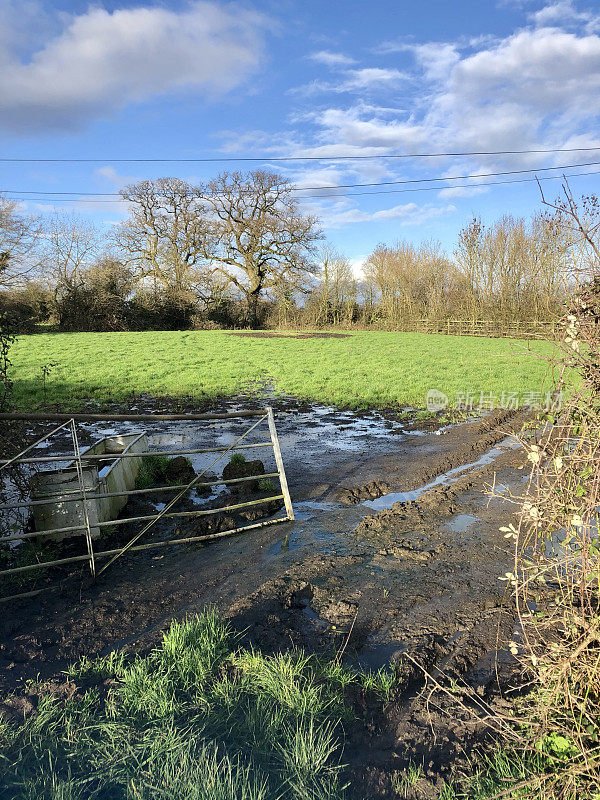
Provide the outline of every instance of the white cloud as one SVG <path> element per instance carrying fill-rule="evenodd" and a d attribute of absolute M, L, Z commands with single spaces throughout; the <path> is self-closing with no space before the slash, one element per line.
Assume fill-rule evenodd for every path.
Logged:
<path fill-rule="evenodd" d="M 155 6 L 121 9 L 110 12 L 94 6 L 81 15 L 68 17 L 62 31 L 46 40 L 40 48 L 29 56 L 17 55 L 14 48 L 5 47 L 0 58 L 0 127 L 18 132 L 46 129 L 70 129 L 110 113 L 127 104 L 170 92 L 193 89 L 214 97 L 241 84 L 261 61 L 263 32 L 267 24 L 264 17 L 237 7 L 219 5 L 209 0 L 196 0 L 178 12 Z"/>
<path fill-rule="evenodd" d="M 396 69 L 370 68 L 364 68 L 351 71 L 347 79 L 342 86 L 342 91 L 360 91 L 369 89 L 386 88 L 390 89 L 395 87 L 406 81 L 408 74 Z"/>
<path fill-rule="evenodd" d="M 114 185 L 121 186 L 126 184 L 128 180 L 119 175 L 116 169 L 110 165 L 106 165 L 95 169 L 95 175 L 109 182 Z"/>
<path fill-rule="evenodd" d="M 363 114 L 362 108 L 358 106 L 346 109 L 330 108 L 315 113 L 312 118 L 323 129 L 325 138 L 357 148 L 373 148 L 373 152 L 394 149 L 410 150 L 418 143 L 424 143 L 428 137 L 428 130 L 411 120 L 404 121 L 392 120 L 376 115 Z"/>
<path fill-rule="evenodd" d="M 349 259 L 351 268 L 354 276 L 356 279 L 360 280 L 364 279 L 364 265 L 368 258 L 368 254 L 364 254 L 355 256 Z"/>
<path fill-rule="evenodd" d="M 428 80 L 440 80 L 446 78 L 449 71 L 458 61 L 460 57 L 457 43 L 439 42 L 428 42 L 417 44 L 401 41 L 391 41 L 381 44 L 375 52 L 385 55 L 406 52 L 412 53 L 418 65 L 422 68 L 423 76 Z"/>
<path fill-rule="evenodd" d="M 514 8 L 521 9 L 527 6 L 532 4 L 536 0 L 497 0 L 496 6 L 499 8 Z"/>
<path fill-rule="evenodd" d="M 321 168 L 314 168 L 302 169 L 295 178 L 294 183 L 300 190 L 308 191 L 313 190 L 319 193 L 325 188 L 338 185 L 344 181 L 344 175 L 343 168 L 338 166 L 325 166 Z"/>
<path fill-rule="evenodd" d="M 290 92 L 307 96 L 322 93 L 332 92 L 337 93 L 358 93 L 362 94 L 366 92 L 393 90 L 411 78 L 408 74 L 395 68 L 360 68 L 362 69 L 344 70 L 345 79 L 335 82 L 331 82 L 316 80 L 302 86 L 291 89 Z"/>
<path fill-rule="evenodd" d="M 475 185 L 473 186 L 449 187 L 450 188 L 441 189 L 438 193 L 438 198 L 462 198 L 475 196 L 486 192 L 488 187 L 484 187 Z"/>
<path fill-rule="evenodd" d="M 460 61 L 451 72 L 443 93 L 438 97 L 430 120 L 433 125 L 442 126 L 450 133 L 459 135 L 461 127 L 466 130 L 460 138 L 472 149 L 489 149 L 481 144 L 492 145 L 491 149 L 524 149 L 568 131 L 574 132 L 578 124 L 597 115 L 600 102 L 600 38 L 596 36 L 581 36 L 552 29 L 545 28 L 535 31 L 521 31 L 494 48 L 481 51 Z"/>
<path fill-rule="evenodd" d="M 432 42 L 419 45 L 414 45 L 411 49 L 417 61 L 424 71 L 424 76 L 427 80 L 438 81 L 446 79 L 451 69 L 459 62 L 460 58 L 459 52 L 456 44 L 450 43 L 443 43 Z"/>
<path fill-rule="evenodd" d="M 490 151 L 562 148 L 589 138 L 589 131 L 597 131 L 600 114 L 600 36 L 593 34 L 582 34 L 545 27 L 526 29 L 462 56 L 450 47 L 433 50 L 428 45 L 413 47 L 424 77 L 436 77 L 435 82 L 429 83 L 427 92 L 412 95 L 412 113 L 389 117 L 360 102 L 343 108 L 331 106 L 312 113 L 311 118 L 317 129 L 319 143 L 323 149 L 334 144 L 342 150 L 352 148 L 357 152 L 364 147 L 369 153 Z M 554 156 L 528 155 L 469 159 L 458 173 L 455 166 L 450 174 L 489 172 L 575 162 L 583 159 L 565 153 Z M 444 161 L 418 162 L 438 172 Z"/>
<path fill-rule="evenodd" d="M 600 22 L 600 16 L 589 11 L 579 11 L 575 6 L 572 0 L 558 0 L 530 14 L 529 17 L 537 26 L 553 26 L 564 27 L 568 25 L 582 25 L 587 32 L 592 32 L 598 29 Z"/>
<path fill-rule="evenodd" d="M 104 183 L 118 190 L 130 184 L 138 182 L 142 178 L 138 175 L 127 175 L 119 173 L 112 165 L 104 165 L 94 170 L 94 177 L 98 178 Z"/>
<path fill-rule="evenodd" d="M 436 206 L 431 204 L 421 205 L 411 202 L 372 212 L 365 211 L 355 207 L 347 208 L 347 201 L 341 201 L 328 209 L 321 209 L 320 216 L 326 229 L 335 229 L 349 224 L 397 221 L 402 227 L 409 226 L 419 226 L 433 219 L 456 211 L 456 207 L 451 204 Z"/>
<path fill-rule="evenodd" d="M 347 67 L 355 63 L 355 60 L 341 53 L 323 50 L 309 54 L 309 58 L 317 63 L 319 63 L 331 68 Z"/>

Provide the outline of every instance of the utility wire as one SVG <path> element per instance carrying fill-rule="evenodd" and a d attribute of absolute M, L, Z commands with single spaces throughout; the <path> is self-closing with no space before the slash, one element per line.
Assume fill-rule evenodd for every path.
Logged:
<path fill-rule="evenodd" d="M 346 198 L 369 195 L 394 194 L 434 191 L 441 191 L 447 189 L 475 188 L 511 184 L 553 180 L 558 180 L 563 178 L 580 177 L 592 175 L 600 175 L 600 170 L 590 171 L 549 176 L 516 179 L 468 184 L 459 184 L 441 187 L 435 186 L 400 189 L 347 193 L 298 195 L 302 199 L 323 198 L 327 199 Z M 86 203 L 94 204 L 99 203 L 122 203 L 127 201 L 120 197 L 110 200 L 97 199 L 80 200 L 76 197 L 72 198 L 49 198 L 53 202 Z M 12 200 L 48 202 L 49 197 L 11 197 Z"/>
<path fill-rule="evenodd" d="M 407 193 L 433 191 L 442 191 L 446 189 L 476 188 L 480 187 L 532 182 L 562 179 L 564 177 L 568 178 L 573 177 L 596 175 L 600 174 L 599 170 L 590 171 L 557 175 L 528 178 L 513 179 L 497 181 L 472 183 L 468 184 L 459 184 L 441 187 L 437 186 L 422 187 L 394 190 L 395 189 L 363 192 L 316 195 L 318 194 L 305 195 L 299 196 L 304 199 L 317 198 L 353 197 L 374 195 Z"/>
<path fill-rule="evenodd" d="M 420 183 L 446 182 L 456 180 L 465 180 L 474 178 L 499 176 L 560 170 L 600 165 L 600 161 L 594 161 L 560 166 L 546 167 L 483 173 L 465 175 L 407 179 L 394 181 L 388 181 L 303 187 L 290 186 L 290 190 L 299 192 L 332 190 L 352 188 L 415 184 Z M 54 197 L 69 195 L 80 197 L 101 197 L 122 198 L 120 193 L 85 192 L 65 191 L 24 190 L 17 189 L 0 189 L 0 193 L 35 195 Z"/>
<path fill-rule="evenodd" d="M 389 154 L 349 155 L 296 156 L 226 157 L 169 158 L 42 158 L 0 157 L 0 163 L 99 163 L 103 162 L 120 163 L 217 163 L 240 162 L 278 162 L 311 161 L 363 160 L 376 159 L 398 159 L 477 156 L 544 154 L 570 152 L 582 152 L 599 151 L 600 147 L 574 147 L 572 148 L 558 148 L 488 151 L 467 151 L 445 152 Z"/>

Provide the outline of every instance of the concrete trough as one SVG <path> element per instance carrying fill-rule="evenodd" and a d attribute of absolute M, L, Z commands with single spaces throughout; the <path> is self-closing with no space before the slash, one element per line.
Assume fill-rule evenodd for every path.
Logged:
<path fill-rule="evenodd" d="M 148 452 L 147 434 L 143 432 L 108 436 L 82 451 L 80 455 L 106 455 L 106 459 L 89 462 L 83 461 L 83 478 L 86 494 L 96 496 L 86 501 L 92 538 L 100 537 L 100 529 L 95 524 L 116 519 L 128 500 L 127 492 L 134 489 L 143 454 Z M 82 501 L 74 502 L 68 498 L 82 493 L 74 461 L 63 468 L 39 472 L 31 480 L 31 500 L 48 500 L 47 504 L 33 506 L 35 530 L 40 532 L 78 525 L 86 528 Z M 57 541 L 74 536 L 81 536 L 84 530 L 60 533 L 47 537 Z M 131 454 L 140 452 L 140 457 L 120 458 L 124 453 Z M 105 494 L 121 493 L 125 494 L 114 497 L 96 497 Z"/>

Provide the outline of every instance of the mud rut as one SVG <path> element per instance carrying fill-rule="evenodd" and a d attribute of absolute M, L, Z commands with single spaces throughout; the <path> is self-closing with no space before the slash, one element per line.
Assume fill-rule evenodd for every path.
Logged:
<path fill-rule="evenodd" d="M 426 798 L 472 746 L 489 734 L 459 690 L 453 694 L 423 692 L 424 674 L 415 661 L 436 678 L 444 673 L 471 687 L 482 702 L 501 710 L 503 693 L 511 688 L 513 665 L 505 647 L 515 623 L 505 584 L 497 579 L 512 565 L 509 546 L 497 528 L 510 522 L 512 509 L 509 499 L 490 498 L 482 491 L 494 481 L 506 497 L 523 489 L 522 455 L 518 449 L 505 448 L 492 462 L 457 474 L 451 484 L 437 486 L 413 501 L 376 512 L 363 502 L 391 492 L 415 490 L 455 467 L 472 463 L 520 427 L 524 417 L 514 412 L 497 412 L 482 420 L 441 430 L 419 430 L 384 414 L 364 414 L 286 405 L 278 415 L 278 427 L 298 521 L 198 547 L 128 555 L 90 587 L 82 577 L 59 592 L 9 608 L 0 621 L 0 690 L 25 693 L 25 680 L 39 676 L 60 694 L 65 683 L 59 672 L 80 656 L 107 652 L 119 646 L 142 652 L 154 644 L 170 620 L 215 603 L 247 641 L 268 652 L 296 647 L 331 655 L 343 648 L 345 662 L 374 669 L 393 663 L 402 681 L 385 707 L 362 696 L 349 698 L 358 713 L 343 756 L 355 797 L 391 797 L 391 775 L 412 763 L 423 763 L 426 777 L 415 790 Z"/>

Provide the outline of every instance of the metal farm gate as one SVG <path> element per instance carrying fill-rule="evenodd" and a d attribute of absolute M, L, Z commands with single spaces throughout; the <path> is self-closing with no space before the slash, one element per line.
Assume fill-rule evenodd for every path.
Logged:
<path fill-rule="evenodd" d="M 25 542 L 62 541 L 72 545 L 76 539 L 84 553 L 51 558 L 36 554 L 34 562 L 0 568 L 0 593 L 4 582 L 18 580 L 36 572 L 87 562 L 92 578 L 100 574 L 125 553 L 180 544 L 207 541 L 295 519 L 286 479 L 272 407 L 256 411 L 242 411 L 223 414 L 136 414 L 105 415 L 93 414 L 0 414 L 0 419 L 60 423 L 52 430 L 25 448 L 11 459 L 0 460 L 0 483 L 18 497 L 0 505 L 0 515 L 16 514 L 9 528 L 5 523 L 0 534 L 0 548 L 9 553 Z M 84 450 L 80 447 L 77 423 L 133 422 L 142 423 L 233 420 L 239 418 L 252 418 L 252 424 L 225 447 L 125 450 L 115 455 L 94 452 L 93 446 Z M 188 482 L 143 488 L 130 488 L 117 491 L 100 491 L 89 483 L 89 470 L 113 462 L 136 458 L 136 463 L 148 456 L 195 456 L 200 454 L 215 458 Z M 161 519 L 184 519 L 213 516 L 277 502 L 283 502 L 284 515 L 278 512 L 264 520 L 206 534 L 140 542 Z M 271 492 L 269 496 L 195 510 L 177 510 L 178 503 L 194 489 L 211 490 L 216 486 L 232 486 L 262 479 L 279 482 L 279 492 Z M 228 479 L 201 480 L 226 455 L 266 448 L 274 455 L 275 471 Z M 123 507 L 130 497 L 160 495 L 173 492 L 173 497 L 156 513 L 125 516 L 105 520 L 97 518 L 96 505 L 114 499 Z M 32 499 L 27 493 L 34 477 L 49 476 L 51 467 L 71 487 L 65 490 L 65 482 L 53 499 Z M 39 514 L 50 506 L 60 509 L 67 520 L 75 518 L 75 524 L 58 525 L 42 530 L 23 530 L 26 523 L 31 527 L 31 513 Z M 140 523 L 140 529 L 120 547 L 102 550 L 102 530 Z M 50 446 L 56 437 L 69 435 L 69 451 L 39 456 L 31 453 Z M 0 596 L 0 602 L 37 595 L 56 584 L 51 582 L 43 587 Z M 254 432 L 268 432 L 268 436 L 258 441 L 249 441 L 247 437 Z M 137 439 L 146 443 L 145 431 L 138 432 Z M 22 484 L 19 491 L 14 480 Z"/>

